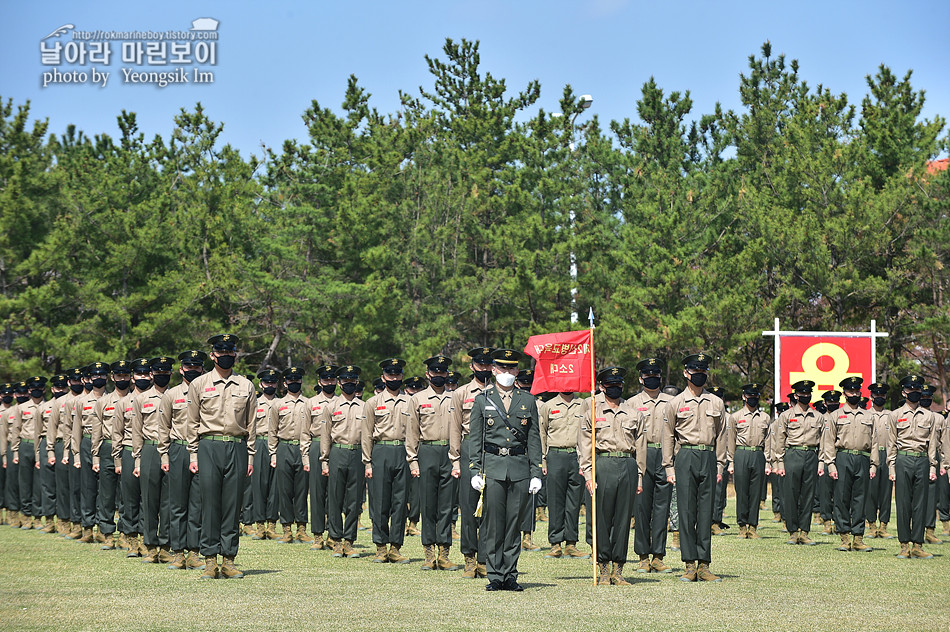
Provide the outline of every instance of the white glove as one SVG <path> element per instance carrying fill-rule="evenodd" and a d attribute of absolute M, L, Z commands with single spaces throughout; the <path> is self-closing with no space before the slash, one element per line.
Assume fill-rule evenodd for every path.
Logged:
<path fill-rule="evenodd" d="M 542 486 L 542 481 L 538 478 L 530 478 L 528 490 L 530 494 L 535 494 L 541 490 Z"/>
<path fill-rule="evenodd" d="M 485 482 L 483 478 L 478 475 L 474 475 L 471 480 L 471 485 L 475 491 L 482 491 L 485 486 Z"/>

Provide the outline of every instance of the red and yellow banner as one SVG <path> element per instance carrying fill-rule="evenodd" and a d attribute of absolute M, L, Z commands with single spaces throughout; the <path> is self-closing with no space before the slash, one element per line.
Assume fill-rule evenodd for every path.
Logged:
<path fill-rule="evenodd" d="M 591 357 L 593 350 L 591 329 L 531 336 L 524 350 L 526 354 L 536 359 L 535 374 L 531 391 L 534 395 L 543 392 L 590 392 L 592 384 L 592 367 Z"/>
<path fill-rule="evenodd" d="M 775 394 L 775 401 L 784 401 L 787 394 L 791 392 L 791 384 L 803 380 L 815 381 L 813 400 L 819 399 L 822 392 L 830 390 L 840 390 L 839 382 L 848 376 L 858 376 L 864 379 L 862 394 L 868 395 L 867 386 L 873 381 L 872 366 L 872 337 L 846 337 L 830 335 L 820 336 L 780 336 L 780 384 L 781 392 Z"/>

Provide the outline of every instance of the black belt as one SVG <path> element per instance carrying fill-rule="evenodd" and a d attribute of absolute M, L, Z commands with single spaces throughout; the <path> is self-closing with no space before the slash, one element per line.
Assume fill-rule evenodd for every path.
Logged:
<path fill-rule="evenodd" d="M 502 456 L 516 456 L 525 455 L 527 451 L 525 446 L 503 447 L 487 444 L 484 447 L 486 453 Z"/>

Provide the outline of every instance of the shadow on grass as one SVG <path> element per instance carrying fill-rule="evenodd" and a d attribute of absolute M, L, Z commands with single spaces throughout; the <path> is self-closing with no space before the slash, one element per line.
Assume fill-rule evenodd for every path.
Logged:
<path fill-rule="evenodd" d="M 251 569 L 249 570 L 244 570 L 243 572 L 245 576 L 261 575 L 272 574 L 281 572 L 280 570 L 272 569 Z"/>

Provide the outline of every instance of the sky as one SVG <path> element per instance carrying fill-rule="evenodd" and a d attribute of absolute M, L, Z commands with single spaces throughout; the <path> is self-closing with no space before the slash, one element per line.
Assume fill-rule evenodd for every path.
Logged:
<path fill-rule="evenodd" d="M 774 52 L 800 61 L 800 75 L 813 86 L 821 84 L 858 106 L 867 92 L 866 77 L 884 63 L 899 77 L 912 68 L 914 88 L 927 90 L 924 118 L 950 118 L 950 1 L 928 0 L 910 3 L 801 0 L 797 2 L 658 0 L 488 0 L 300 2 L 213 2 L 166 0 L 160 3 L 110 2 L 77 3 L 57 1 L 7 3 L 0 31 L 0 98 L 18 105 L 31 101 L 31 118 L 48 119 L 51 133 L 61 134 L 69 123 L 89 134 L 120 135 L 115 118 L 124 110 L 135 112 L 146 139 L 158 134 L 168 139 L 180 108 L 192 109 L 199 100 L 212 120 L 225 123 L 223 138 L 245 156 L 262 154 L 262 144 L 278 150 L 285 139 L 307 140 L 301 115 L 313 100 L 340 113 L 347 79 L 352 73 L 372 96 L 370 105 L 383 114 L 399 111 L 399 90 L 413 94 L 433 84 L 424 57 L 442 57 L 445 38 L 479 40 L 482 70 L 505 80 L 511 95 L 538 79 L 542 97 L 534 107 L 556 112 L 564 86 L 570 84 L 576 94 L 591 94 L 595 100 L 584 116 L 598 116 L 603 128 L 612 120 L 634 119 L 642 85 L 652 76 L 665 91 L 690 91 L 694 104 L 691 119 L 713 111 L 716 103 L 739 111 L 739 76 L 768 39 Z M 73 39 L 78 31 L 182 31 L 191 38 L 193 19 L 217 19 L 217 41 L 176 41 L 185 64 L 163 66 L 121 58 L 124 45 L 133 54 L 141 40 L 113 39 L 108 67 L 94 61 L 71 65 L 64 58 L 79 52 L 93 53 L 93 41 Z M 190 81 L 160 88 L 153 83 L 134 83 L 146 72 L 172 72 L 179 67 Z M 105 86 L 92 84 L 94 71 L 111 73 Z M 206 73 L 202 84 L 193 82 L 195 70 Z M 74 70 L 85 83 L 67 82 Z"/>

